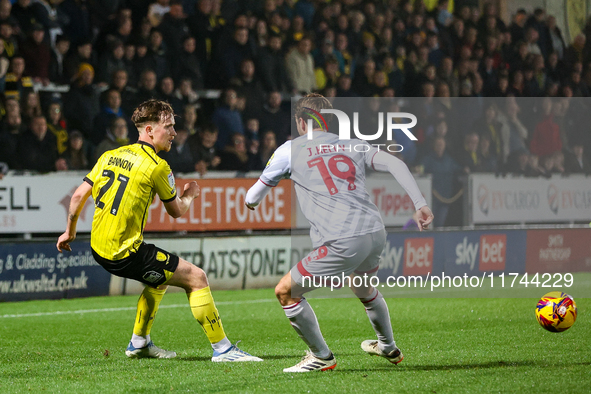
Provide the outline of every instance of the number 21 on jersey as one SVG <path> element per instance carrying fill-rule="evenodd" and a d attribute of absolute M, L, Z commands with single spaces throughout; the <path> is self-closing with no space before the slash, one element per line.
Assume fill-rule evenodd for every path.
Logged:
<path fill-rule="evenodd" d="M 124 192 L 130 178 L 121 174 L 117 175 L 112 170 L 103 170 L 102 175 L 103 177 L 107 177 L 108 179 L 107 183 L 100 189 L 95 201 L 95 205 L 100 209 L 104 209 L 105 203 L 101 199 L 112 186 L 116 178 L 119 183 L 110 211 L 111 215 L 117 215 L 117 214 Z"/>

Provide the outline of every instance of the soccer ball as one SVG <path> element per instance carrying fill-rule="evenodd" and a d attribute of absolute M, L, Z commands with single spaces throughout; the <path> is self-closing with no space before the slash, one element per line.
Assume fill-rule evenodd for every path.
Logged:
<path fill-rule="evenodd" d="M 540 325 L 545 329 L 552 332 L 561 332 L 566 330 L 574 324 L 577 316 L 577 307 L 573 298 L 564 292 L 554 291 L 546 294 L 538 301 L 535 311 L 536 317 Z"/>

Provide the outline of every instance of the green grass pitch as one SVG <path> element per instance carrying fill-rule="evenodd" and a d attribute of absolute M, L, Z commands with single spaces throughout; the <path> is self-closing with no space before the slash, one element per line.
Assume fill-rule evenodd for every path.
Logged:
<path fill-rule="evenodd" d="M 485 393 L 591 393 L 591 299 L 576 299 L 579 311 L 578 320 L 570 330 L 557 334 L 544 331 L 536 322 L 534 312 L 537 299 L 477 298 L 387 298 L 396 339 L 406 358 L 396 367 L 383 359 L 366 355 L 360 349 L 360 341 L 375 337 L 361 304 L 355 299 L 310 299 L 328 343 L 338 359 L 336 370 L 303 374 L 285 374 L 281 370 L 298 362 L 305 351 L 305 345 L 296 335 L 274 298 L 273 289 L 236 292 L 224 291 L 213 292 L 227 333 L 231 341 L 242 340 L 241 348 L 265 359 L 262 363 L 210 363 L 211 349 L 201 329 L 193 318 L 183 293 L 166 294 L 152 330 L 152 338 L 158 346 L 178 352 L 178 358 L 170 360 L 127 360 L 124 351 L 130 337 L 135 313 L 136 296 L 110 297 L 55 301 L 41 301 L 0 304 L 0 392 L 97 393 L 230 392 L 328 392 Z M 82 313 L 70 313 L 82 310 L 95 310 Z"/>

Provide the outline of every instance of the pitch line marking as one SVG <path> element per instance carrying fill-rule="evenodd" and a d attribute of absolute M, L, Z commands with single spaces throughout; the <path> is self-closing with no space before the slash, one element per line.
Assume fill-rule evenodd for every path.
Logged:
<path fill-rule="evenodd" d="M 92 313 L 113 312 L 133 310 L 137 310 L 137 305 L 132 307 L 108 308 L 64 311 L 42 312 L 26 314 L 8 314 L 0 315 L 0 318 L 12 318 L 31 317 L 46 316 L 79 314 Z M 226 305 L 245 304 L 258 303 L 277 302 L 276 299 L 261 299 L 257 300 L 235 301 L 226 301 L 216 302 L 216 305 Z M 159 309 L 178 308 L 184 307 L 189 309 L 189 304 L 187 303 L 180 304 L 160 305 Z"/>

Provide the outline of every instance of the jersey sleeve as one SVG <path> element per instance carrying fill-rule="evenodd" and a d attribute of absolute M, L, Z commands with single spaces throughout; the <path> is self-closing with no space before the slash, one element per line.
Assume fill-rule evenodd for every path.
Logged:
<path fill-rule="evenodd" d="M 365 152 L 364 157 L 366 166 L 372 168 L 373 170 L 377 170 L 376 169 L 373 162 L 374 158 L 374 157 L 379 151 L 377 148 L 364 141 L 358 141 L 368 146 L 370 148 L 365 148 Z"/>
<path fill-rule="evenodd" d="M 161 161 L 158 165 L 152 174 L 152 179 L 154 186 L 156 192 L 162 201 L 162 202 L 166 203 L 172 201 L 176 198 L 176 190 L 175 179 L 169 165 L 165 161 Z"/>
<path fill-rule="evenodd" d="M 289 177 L 291 173 L 291 141 L 288 141 L 280 146 L 271 157 L 268 162 L 259 179 L 263 183 L 268 187 L 276 187 L 280 180 Z"/>
<path fill-rule="evenodd" d="M 92 170 L 84 177 L 84 181 L 91 185 L 92 186 L 94 186 L 94 183 L 98 181 L 101 176 L 105 154 L 103 154 L 97 161 Z"/>

